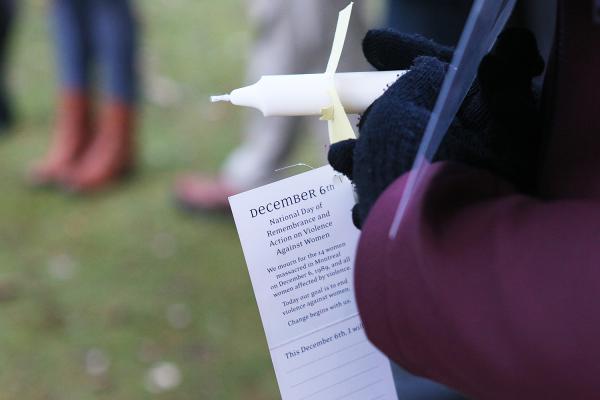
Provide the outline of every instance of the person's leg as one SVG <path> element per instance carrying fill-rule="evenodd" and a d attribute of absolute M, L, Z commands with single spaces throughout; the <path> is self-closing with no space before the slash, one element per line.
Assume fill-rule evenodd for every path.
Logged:
<path fill-rule="evenodd" d="M 102 107 L 96 133 L 92 143 L 77 167 L 66 179 L 64 183 L 72 190 L 81 191 L 89 191 L 101 188 L 124 175 L 132 167 L 134 147 L 134 128 L 138 90 L 137 60 L 137 25 L 132 3 L 127 0 L 90 0 L 89 18 L 92 26 L 95 55 L 100 69 L 102 81 Z"/>
<path fill-rule="evenodd" d="M 228 196 L 232 195 L 267 182 L 273 174 L 283 155 L 289 151 L 296 135 L 298 120 L 280 117 L 266 118 L 252 109 L 245 115 L 244 132 L 244 141 L 227 157 L 219 177 L 205 176 L 201 174 L 184 174 L 175 181 L 174 193 L 177 204 L 187 211 L 218 211 L 228 209 Z M 250 61 L 247 68 L 246 81 L 250 84 L 255 82 L 264 74 L 276 74 L 289 73 L 294 67 L 291 54 L 294 50 L 292 36 L 286 17 L 288 11 L 284 0 L 251 0 L 249 4 L 248 14 L 255 26 L 257 36 L 250 52 Z"/>
<path fill-rule="evenodd" d="M 32 169 L 30 177 L 33 184 L 38 185 L 54 184 L 62 178 L 74 166 L 88 143 L 90 103 L 88 96 L 90 80 L 91 42 L 86 16 L 87 0 L 52 0 L 50 14 L 54 36 L 59 77 L 59 93 L 57 105 L 56 125 L 49 150 L 45 158 Z"/>
<path fill-rule="evenodd" d="M 137 59 L 138 53 L 138 30 L 137 15 L 134 8 L 135 3 L 129 0 L 92 0 L 93 6 L 91 19 L 92 19 L 95 49 L 100 67 L 104 100 L 108 102 L 116 102 L 135 107 L 138 99 L 139 84 Z"/>
<path fill-rule="evenodd" d="M 14 20 L 16 12 L 16 5 L 15 0 L 0 0 L 0 69 L 4 68 L 6 63 L 8 44 L 11 32 L 14 24 Z"/>
<path fill-rule="evenodd" d="M 52 0 L 50 9 L 51 21 L 54 36 L 59 77 L 60 90 L 64 92 L 75 92 L 86 93 L 90 90 L 91 74 L 90 66 L 92 61 L 92 41 L 87 12 L 90 0 Z"/>
<path fill-rule="evenodd" d="M 256 81 L 261 75 L 278 74 L 299 74 L 324 72 L 328 61 L 339 12 L 349 4 L 346 0 L 332 0 L 325 2 L 318 0 L 289 0 L 284 2 L 277 23 L 273 22 L 269 34 L 259 39 L 252 52 L 253 58 L 249 67 L 249 80 Z M 246 189 L 267 183 L 275 177 L 274 170 L 280 167 L 293 148 L 299 132 L 299 123 L 301 119 L 288 117 L 276 118 L 266 118 L 257 113 L 253 113 L 253 118 L 246 128 L 247 135 L 241 146 L 230 156 L 225 164 L 223 174 L 226 180 L 241 188 Z M 349 29 L 345 46 L 345 50 L 340 63 L 339 71 L 351 71 L 364 70 L 368 67 L 361 51 L 361 42 L 366 32 L 365 7 L 360 3 L 356 3 L 353 12 L 352 23 Z M 317 137 L 317 142 L 327 145 L 327 124 L 314 117 L 303 119 L 314 123 L 308 124 Z M 317 148 L 318 156 L 325 164 L 326 149 Z M 259 166 L 250 173 L 244 171 L 244 166 L 249 164 Z"/>
<path fill-rule="evenodd" d="M 269 182 L 274 175 L 274 170 L 278 168 L 292 148 L 296 138 L 300 121 L 294 118 L 278 117 L 266 118 L 252 109 L 248 113 L 244 130 L 245 136 L 242 144 L 229 155 L 223 167 L 222 178 L 226 185 L 237 191 L 243 191 Z M 251 50 L 251 57 L 247 72 L 247 82 L 255 83 L 262 75 L 297 73 L 306 63 L 304 56 L 300 62 L 298 56 L 305 55 L 305 35 L 295 36 L 293 20 L 293 2 L 288 7 L 283 0 L 273 1 L 276 13 L 269 18 L 264 14 L 258 17 L 256 21 L 259 34 Z M 305 31 L 317 34 L 312 27 Z M 254 3 L 260 6 L 261 0 Z"/>
<path fill-rule="evenodd" d="M 8 46 L 12 29 L 13 29 L 16 6 L 15 0 L 0 0 L 0 134 L 11 126 L 14 118 L 13 111 L 8 94 L 6 78 L 7 68 Z"/>

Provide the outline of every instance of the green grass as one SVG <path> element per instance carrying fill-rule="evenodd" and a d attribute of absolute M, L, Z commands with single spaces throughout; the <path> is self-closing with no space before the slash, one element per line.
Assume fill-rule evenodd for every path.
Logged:
<path fill-rule="evenodd" d="M 140 140 L 140 168 L 132 182 L 91 198 L 71 197 L 56 191 L 35 191 L 24 185 L 23 176 L 30 162 L 44 153 L 52 126 L 55 88 L 54 63 L 46 17 L 46 2 L 26 0 L 17 35 L 10 79 L 19 105 L 20 121 L 12 136 L 0 138 L 0 400 L 173 399 L 276 399 L 278 393 L 263 332 L 234 226 L 228 217 L 186 217 L 177 212 L 171 203 L 170 188 L 176 173 L 187 170 L 217 171 L 223 158 L 239 139 L 240 111 L 231 107 L 208 104 L 208 95 L 226 91 L 242 84 L 250 35 L 241 0 L 202 1 L 188 0 L 139 1 L 144 28 L 143 54 L 147 99 L 144 103 Z M 173 362 L 180 368 L 184 381 L 176 388 L 158 395 L 149 393 L 143 382 L 153 364 L 163 361 Z M 96 377 L 85 371 L 85 356 L 90 349 L 100 349 L 111 361 L 106 373 Z M 183 304 L 191 311 L 192 321 L 185 329 L 175 329 L 167 322 L 166 311 L 172 304 Z"/>

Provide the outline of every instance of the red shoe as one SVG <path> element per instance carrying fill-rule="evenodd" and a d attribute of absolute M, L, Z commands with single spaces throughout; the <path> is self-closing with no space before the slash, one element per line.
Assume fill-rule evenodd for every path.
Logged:
<path fill-rule="evenodd" d="M 102 189 L 129 174 L 133 168 L 134 152 L 134 129 L 135 111 L 131 106 L 115 103 L 109 103 L 102 111 L 97 133 L 86 151 L 73 170 L 64 176 L 62 182 L 66 189 L 73 192 L 92 192 Z"/>
<path fill-rule="evenodd" d="M 35 186 L 46 186 L 58 183 L 65 174 L 72 169 L 83 153 L 89 142 L 90 118 L 90 102 L 87 96 L 81 93 L 65 93 L 61 96 L 58 107 L 56 127 L 48 153 L 41 162 L 37 163 L 29 172 L 29 182 Z"/>
<path fill-rule="evenodd" d="M 230 187 L 221 180 L 211 177 L 187 175 L 177 179 L 174 188 L 174 194 L 177 205 L 185 211 L 194 213 L 201 212 L 229 212 L 229 207 L 228 197 L 240 193 Z"/>

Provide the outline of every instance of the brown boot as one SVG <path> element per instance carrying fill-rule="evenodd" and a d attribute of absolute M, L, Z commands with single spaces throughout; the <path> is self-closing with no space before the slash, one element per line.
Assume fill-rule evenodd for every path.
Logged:
<path fill-rule="evenodd" d="M 63 180 L 63 184 L 68 190 L 78 192 L 89 192 L 101 189 L 129 173 L 133 166 L 134 150 L 134 127 L 135 111 L 132 106 L 116 103 L 109 103 L 104 108 L 100 117 L 97 133 L 86 151 L 73 170 L 68 173 Z"/>
<path fill-rule="evenodd" d="M 90 102 L 86 94 L 78 92 L 69 92 L 61 95 L 58 106 L 56 126 L 48 153 L 43 160 L 34 166 L 29 173 L 29 181 L 35 186 L 44 186 L 54 184 L 60 181 L 65 174 L 71 169 L 82 154 L 89 141 Z"/>

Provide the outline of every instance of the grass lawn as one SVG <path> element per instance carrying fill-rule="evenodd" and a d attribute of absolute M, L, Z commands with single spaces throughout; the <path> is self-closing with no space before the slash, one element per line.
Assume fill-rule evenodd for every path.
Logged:
<path fill-rule="evenodd" d="M 93 197 L 73 197 L 54 191 L 34 191 L 24 184 L 23 175 L 31 161 L 39 157 L 47 146 L 53 119 L 55 76 L 45 1 L 24 0 L 11 68 L 11 82 L 19 105 L 20 121 L 12 135 L 0 138 L 0 400 L 175 399 L 276 399 L 278 393 L 264 336 L 235 229 L 229 217 L 207 216 L 190 218 L 179 213 L 172 205 L 169 189 L 176 173 L 187 170 L 216 171 L 225 154 L 238 142 L 242 112 L 226 105 L 209 105 L 208 95 L 226 92 L 242 83 L 250 35 L 241 0 L 200 1 L 190 0 L 163 0 L 139 1 L 145 33 L 143 51 L 146 92 L 140 136 L 140 168 L 130 183 Z M 173 389 L 158 393 L 148 382 L 149 371 L 159 365 L 167 382 L 176 382 L 165 362 L 181 371 L 181 383 Z"/>

